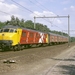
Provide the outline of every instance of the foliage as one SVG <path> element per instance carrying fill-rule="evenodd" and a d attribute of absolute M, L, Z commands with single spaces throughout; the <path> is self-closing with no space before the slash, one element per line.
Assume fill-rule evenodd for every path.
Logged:
<path fill-rule="evenodd" d="M 8 20 L 5 22 L 0 22 L 0 28 L 5 25 L 9 25 L 7 24 L 11 25 L 15 25 L 16 27 L 16 25 L 27 28 L 32 29 L 34 29 L 34 23 L 30 20 L 24 21 L 26 20 L 22 19 L 20 20 L 17 16 L 16 18 L 13 14 L 11 17 L 11 20 L 9 22 Z M 63 33 L 58 31 L 52 31 L 46 26 L 48 25 L 44 25 L 40 23 L 35 23 L 35 30 L 38 30 L 44 32 L 49 32 L 62 35 L 68 36 L 68 34 L 67 33 Z"/>
<path fill-rule="evenodd" d="M 24 27 L 25 23 L 24 19 L 21 19 L 20 22 L 20 26 Z"/>
<path fill-rule="evenodd" d="M 16 23 L 16 20 L 14 16 L 11 16 L 11 21 L 8 23 L 11 25 L 16 25 L 17 21 Z"/>
<path fill-rule="evenodd" d="M 56 30 L 50 32 L 52 32 L 53 33 L 62 35 L 67 36 L 69 35 L 66 33 L 65 33 L 58 31 L 54 31 Z"/>
<path fill-rule="evenodd" d="M 70 37 L 70 41 L 73 42 L 75 42 L 75 37 Z"/>
<path fill-rule="evenodd" d="M 5 24 L 5 22 L 0 22 L 0 28 L 4 26 Z"/>
<path fill-rule="evenodd" d="M 25 27 L 27 28 L 34 29 L 34 24 L 31 20 L 27 20 L 25 23 Z"/>

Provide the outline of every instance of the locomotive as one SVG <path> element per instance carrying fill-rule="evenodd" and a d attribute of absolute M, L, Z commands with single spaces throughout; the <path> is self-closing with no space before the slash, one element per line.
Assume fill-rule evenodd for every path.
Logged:
<path fill-rule="evenodd" d="M 40 46 L 46 44 L 47 45 L 61 43 L 67 43 L 68 41 L 68 37 L 59 35 L 58 34 L 50 33 L 51 32 L 48 33 L 35 30 L 24 28 L 17 26 L 9 25 L 4 26 L 2 29 L 1 27 L 0 34 L 0 47 L 2 50 L 9 49 L 16 50 L 20 50 L 26 47 L 31 47 L 32 45 L 36 45 Z"/>

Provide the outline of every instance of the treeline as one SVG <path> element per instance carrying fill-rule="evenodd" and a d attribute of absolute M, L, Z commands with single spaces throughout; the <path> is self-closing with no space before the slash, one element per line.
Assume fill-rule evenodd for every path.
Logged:
<path fill-rule="evenodd" d="M 9 21 L 4 22 L 0 22 L 0 28 L 5 25 L 9 25 L 7 24 L 12 25 L 16 25 L 27 28 L 32 29 L 34 29 L 34 23 L 30 20 L 24 21 L 26 20 L 22 19 L 21 20 L 17 17 L 11 16 L 11 20 Z M 62 35 L 62 32 L 55 31 L 51 31 L 47 26 L 48 25 L 44 25 L 40 23 L 35 23 L 36 27 L 35 26 L 35 30 L 38 30 L 44 32 L 52 32 L 53 33 Z M 63 34 L 63 35 L 68 36 L 68 34 L 64 33 Z"/>
<path fill-rule="evenodd" d="M 11 20 L 9 21 L 4 22 L 0 22 L 0 29 L 2 26 L 9 25 L 15 25 L 16 27 L 16 25 L 27 28 L 32 29 L 34 29 L 34 22 L 33 22 L 30 20 L 25 21 L 24 19 L 20 19 L 17 17 L 11 16 Z M 36 23 L 36 27 L 35 30 L 38 30 L 44 32 L 51 32 L 56 34 L 65 35 L 63 36 L 68 36 L 68 34 L 67 33 L 63 33 L 59 31 L 52 31 L 46 26 L 48 25 L 44 25 L 40 23 Z M 75 38 L 72 37 L 71 41 L 74 41 L 75 39 Z"/>
<path fill-rule="evenodd" d="M 75 37 L 70 37 L 70 42 L 75 42 Z"/>
<path fill-rule="evenodd" d="M 12 25 L 17 25 L 25 28 L 34 29 L 34 23 L 30 20 L 24 21 L 26 20 L 22 19 L 21 20 L 17 17 L 11 16 L 11 20 L 6 22 L 6 25 L 9 25 L 7 24 Z M 45 25 L 38 23 L 36 23 L 36 27 L 35 30 L 38 30 L 44 32 L 50 32 L 50 29 Z"/>

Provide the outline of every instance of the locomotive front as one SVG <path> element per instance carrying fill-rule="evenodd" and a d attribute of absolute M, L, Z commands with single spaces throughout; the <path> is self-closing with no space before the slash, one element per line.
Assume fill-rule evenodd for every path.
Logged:
<path fill-rule="evenodd" d="M 14 37 L 13 36 L 15 35 L 16 31 L 16 29 L 10 28 L 4 28 L 0 30 L 0 48 L 2 49 L 11 47 L 13 45 L 13 41 Z"/>

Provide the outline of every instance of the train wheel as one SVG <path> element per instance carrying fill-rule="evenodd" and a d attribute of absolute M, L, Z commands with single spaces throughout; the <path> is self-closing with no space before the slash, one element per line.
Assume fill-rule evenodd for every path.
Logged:
<path fill-rule="evenodd" d="M 9 49 L 12 51 L 15 49 L 12 47 Z"/>
<path fill-rule="evenodd" d="M 21 47 L 21 49 L 22 51 L 25 47 L 23 44 Z"/>
<path fill-rule="evenodd" d="M 20 51 L 22 49 L 20 44 L 18 44 L 17 49 L 18 47 L 18 51 Z"/>
<path fill-rule="evenodd" d="M 15 46 L 13 47 L 14 51 L 17 51 L 17 46 Z"/>
<path fill-rule="evenodd" d="M 5 52 L 5 48 L 1 48 L 3 52 L 4 50 Z"/>

